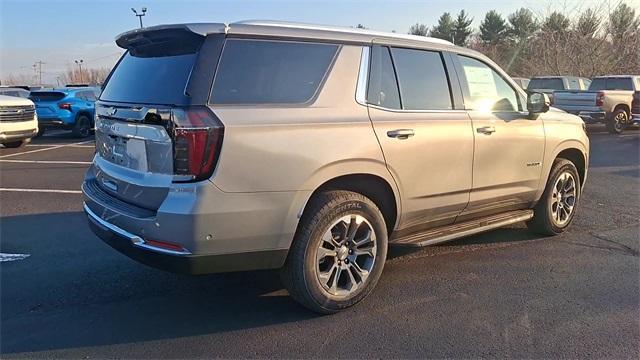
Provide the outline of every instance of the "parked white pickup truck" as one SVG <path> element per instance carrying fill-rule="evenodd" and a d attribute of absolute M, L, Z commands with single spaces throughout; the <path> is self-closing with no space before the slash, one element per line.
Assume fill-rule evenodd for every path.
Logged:
<path fill-rule="evenodd" d="M 554 106 L 560 109 L 579 116 L 587 123 L 604 122 L 609 133 L 618 134 L 623 132 L 626 127 L 636 121 L 637 117 L 632 120 L 631 110 L 634 94 L 640 91 L 640 75 L 618 75 L 614 76 L 608 76 L 594 77 L 587 91 L 555 91 L 554 96 Z"/>
<path fill-rule="evenodd" d="M 31 100 L 19 97 L 0 95 L 0 142 L 4 147 L 13 148 L 19 147 L 29 142 L 38 132 L 38 122 L 34 104 Z"/>

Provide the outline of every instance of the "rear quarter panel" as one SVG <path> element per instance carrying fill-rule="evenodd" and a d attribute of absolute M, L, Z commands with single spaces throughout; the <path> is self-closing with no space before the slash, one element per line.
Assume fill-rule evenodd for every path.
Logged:
<path fill-rule="evenodd" d="M 340 176 L 351 174 L 372 174 L 385 179 L 395 191 L 398 212 L 400 208 L 397 188 L 386 166 L 384 158 L 369 118 L 367 107 L 356 103 L 355 96 L 362 46 L 343 45 L 316 99 L 307 105 L 213 106 L 213 110 L 226 127 L 218 166 L 211 180 L 224 193 L 293 193 L 282 224 L 273 226 L 281 226 L 283 236 L 279 244 L 289 244 L 301 213 L 314 190 L 327 181 Z"/>

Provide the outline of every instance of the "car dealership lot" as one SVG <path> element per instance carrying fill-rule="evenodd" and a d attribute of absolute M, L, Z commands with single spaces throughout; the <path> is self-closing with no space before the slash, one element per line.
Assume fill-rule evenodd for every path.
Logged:
<path fill-rule="evenodd" d="M 190 277 L 162 272 L 137 263 L 110 249 L 90 232 L 81 209 L 82 197 L 79 191 L 84 172 L 93 155 L 93 140 L 79 141 L 66 133 L 50 134 L 21 149 L 0 149 L 0 253 L 16 255 L 1 257 L 1 353 L 6 357 L 272 357 L 531 357 L 597 357 L 638 358 L 640 337 L 639 235 L 640 217 L 640 133 L 634 129 L 620 136 L 608 135 L 601 126 L 591 131 L 591 168 L 576 220 L 568 233 L 552 238 L 537 237 L 521 225 L 418 250 L 392 248 L 381 282 L 371 296 L 358 306 L 332 316 L 318 316 L 297 305 L 280 286 L 276 272 L 257 272 Z"/>

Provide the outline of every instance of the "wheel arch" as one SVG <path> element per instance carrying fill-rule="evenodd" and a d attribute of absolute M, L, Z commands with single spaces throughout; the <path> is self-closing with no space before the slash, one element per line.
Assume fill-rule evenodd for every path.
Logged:
<path fill-rule="evenodd" d="M 335 177 L 326 181 L 316 188 L 310 196 L 305 207 L 313 197 L 325 191 L 336 190 L 342 190 L 355 192 L 363 195 L 373 201 L 380 210 L 384 218 L 389 235 L 393 230 L 397 223 L 399 212 L 399 203 L 393 188 L 389 182 L 380 176 L 368 173 L 355 173 L 353 174 L 347 174 Z"/>
<path fill-rule="evenodd" d="M 583 153 L 579 149 L 575 148 L 566 148 L 558 153 L 554 159 L 563 158 L 568 160 L 572 162 L 576 168 L 578 172 L 580 179 L 580 185 L 583 186 L 586 179 L 586 159 Z"/>
<path fill-rule="evenodd" d="M 631 116 L 631 110 L 629 105 L 627 104 L 622 103 L 614 106 L 613 111 L 614 112 L 620 109 L 624 110 L 627 114 L 629 116 Z"/>

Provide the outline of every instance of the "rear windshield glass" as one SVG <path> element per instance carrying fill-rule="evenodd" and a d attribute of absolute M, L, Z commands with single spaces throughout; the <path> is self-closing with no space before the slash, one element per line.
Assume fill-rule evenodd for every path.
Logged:
<path fill-rule="evenodd" d="M 184 104 L 188 101 L 185 92 L 185 88 L 196 59 L 197 53 L 170 56 L 142 57 L 133 56 L 130 52 L 127 52 L 112 73 L 100 97 L 101 100 L 120 102 L 156 104 Z"/>
<path fill-rule="evenodd" d="M 631 78 L 594 78 L 588 90 L 594 91 L 609 90 L 633 90 L 633 83 Z"/>
<path fill-rule="evenodd" d="M 65 93 L 59 92 L 31 92 L 31 93 L 29 97 L 32 101 L 36 102 L 45 101 L 55 101 L 63 99 L 66 96 Z"/>
<path fill-rule="evenodd" d="M 278 41 L 248 40 L 241 40 L 227 40 L 225 45 L 212 92 L 212 102 L 218 104 L 247 104 L 304 103 L 310 100 L 316 92 L 326 73 L 336 53 L 338 45 L 327 44 Z"/>
<path fill-rule="evenodd" d="M 544 79 L 533 79 L 529 81 L 528 89 L 543 89 L 564 90 L 564 85 L 562 79 L 558 78 L 546 78 Z"/>

